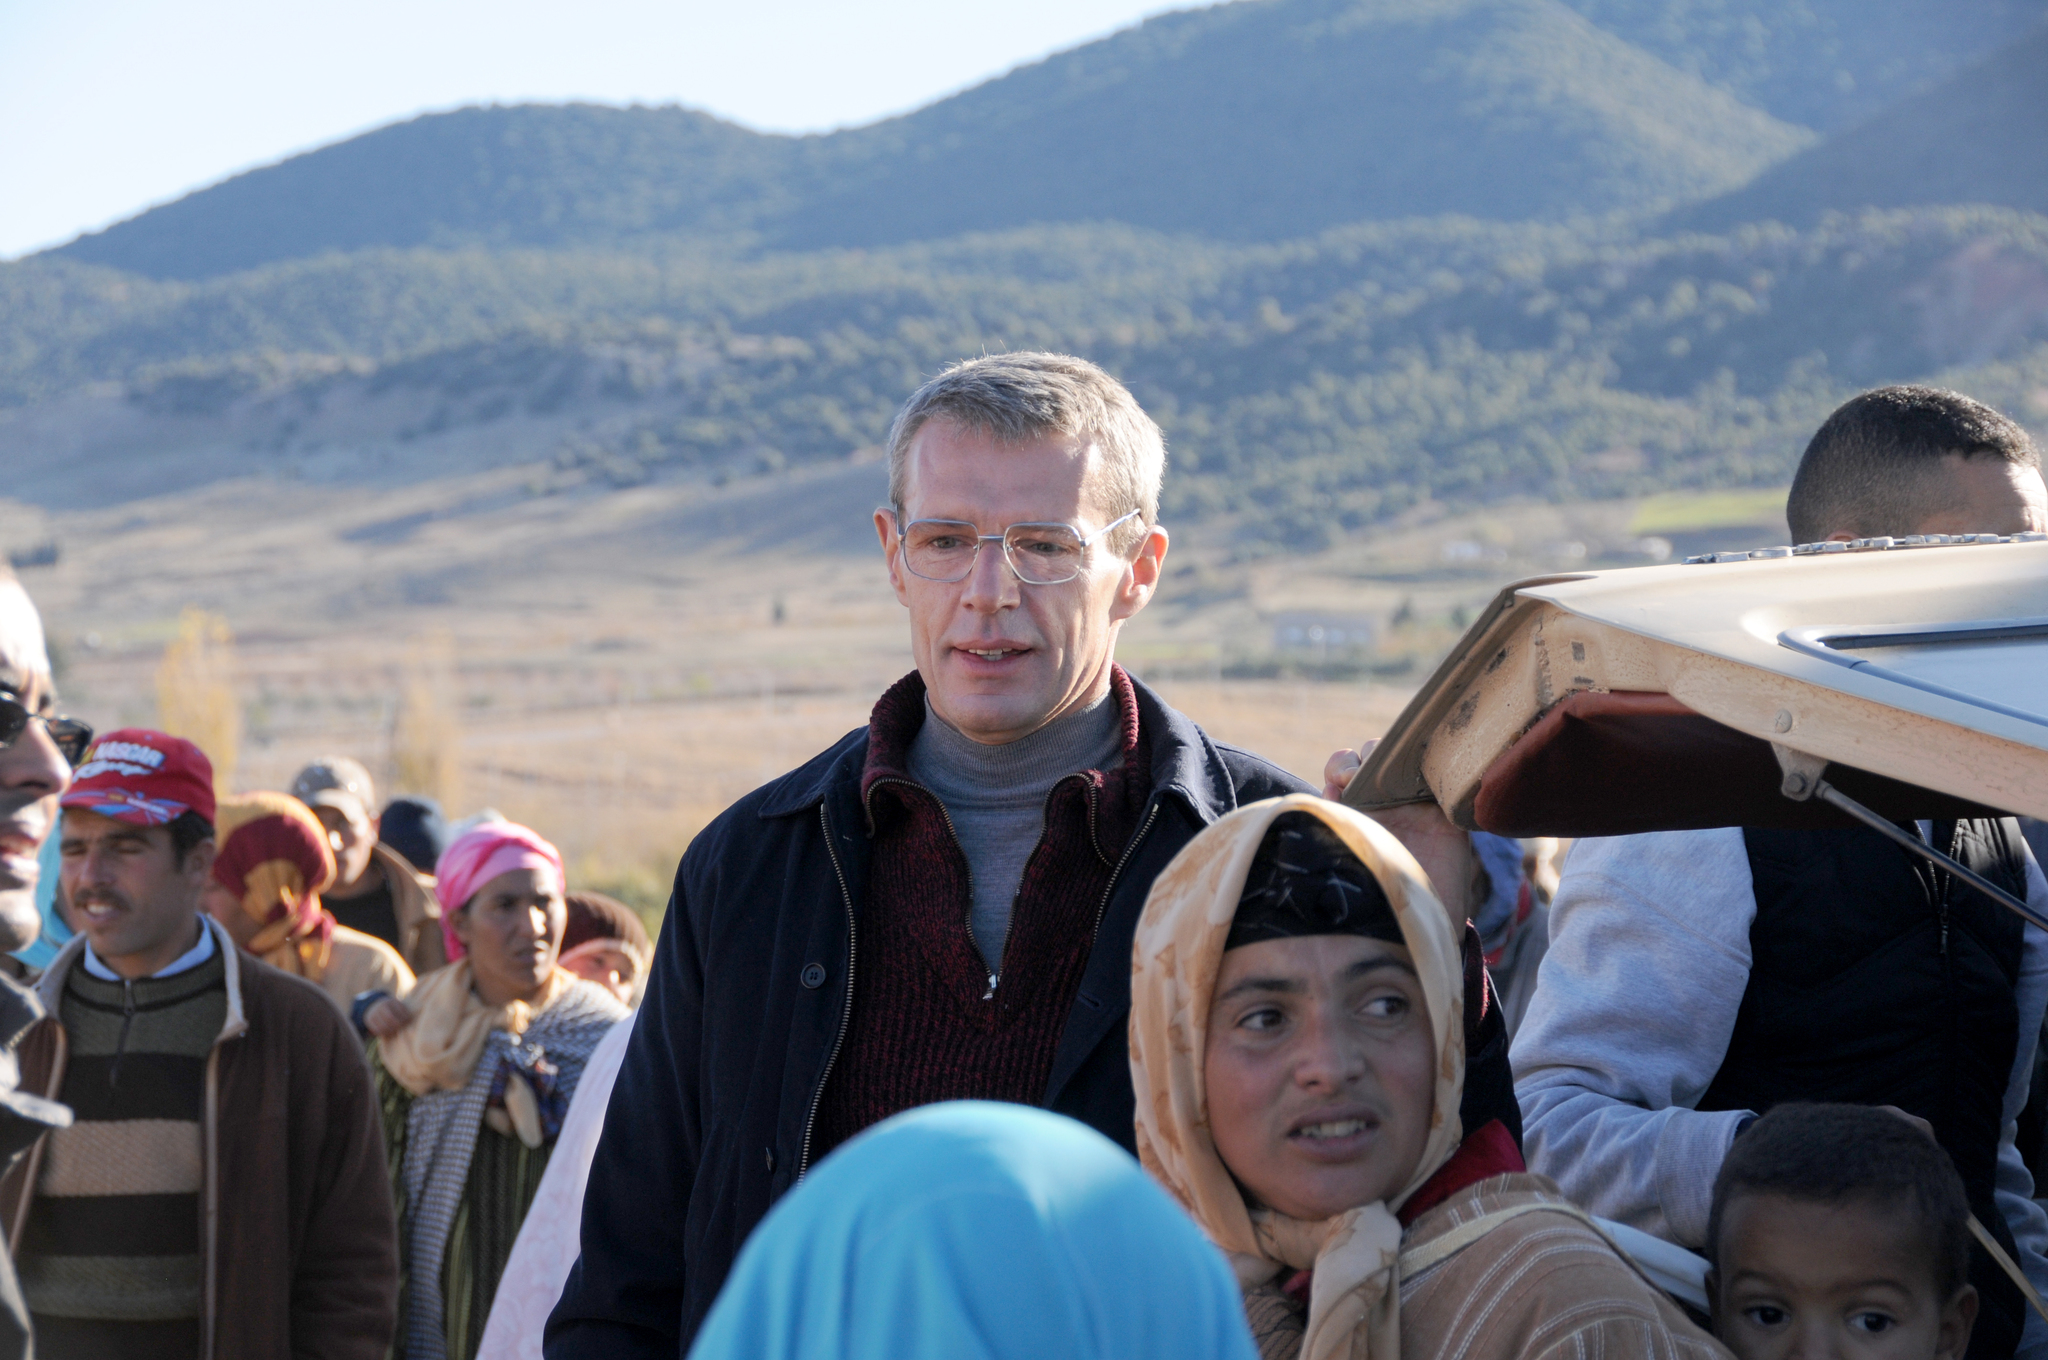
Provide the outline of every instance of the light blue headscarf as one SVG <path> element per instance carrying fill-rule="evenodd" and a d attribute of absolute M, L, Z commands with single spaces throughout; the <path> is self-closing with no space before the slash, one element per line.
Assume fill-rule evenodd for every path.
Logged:
<path fill-rule="evenodd" d="M 1228 1265 L 1181 1209 L 1123 1151 L 1084 1124 L 1034 1108 L 989 1102 L 950 1102 L 909 1111 L 875 1127 L 826 1158 L 776 1206 L 750 1238 L 689 1353 L 695 1360 L 1256 1360 L 1237 1283 Z"/>
<path fill-rule="evenodd" d="M 44 843 L 39 856 L 40 876 L 35 898 L 43 921 L 39 938 L 12 956 L 35 968 L 46 969 L 73 933 L 63 920 L 56 906 L 58 879 L 61 868 L 59 849 L 60 835 L 54 829 Z"/>

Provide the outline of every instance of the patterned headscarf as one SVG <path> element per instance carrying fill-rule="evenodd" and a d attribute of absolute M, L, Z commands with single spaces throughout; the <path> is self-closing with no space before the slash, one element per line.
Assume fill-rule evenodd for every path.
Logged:
<path fill-rule="evenodd" d="M 557 892 L 565 887 L 564 867 L 556 847 L 526 827 L 503 820 L 484 822 L 460 836 L 444 850 L 438 865 L 435 892 L 442 909 L 440 917 L 448 961 L 460 961 L 467 952 L 455 934 L 455 918 L 479 889 L 496 876 L 519 869 L 537 869 L 550 878 Z"/>
<path fill-rule="evenodd" d="M 1458 1114 L 1464 1076 L 1462 959 L 1458 933 L 1412 857 L 1384 828 L 1346 807 L 1309 795 L 1292 795 L 1243 807 L 1199 833 L 1155 880 L 1135 935 L 1129 1032 L 1139 1158 L 1228 1255 L 1245 1287 L 1265 1283 L 1289 1268 L 1314 1270 L 1303 1360 L 1394 1360 L 1399 1354 L 1399 1207 L 1455 1152 L 1463 1136 Z M 1274 819 L 1287 812 L 1308 812 L 1329 827 L 1379 883 L 1399 924 L 1421 984 L 1438 1057 L 1431 1125 L 1421 1158 L 1399 1193 L 1320 1222 L 1306 1222 L 1249 1205 L 1215 1148 L 1209 1123 L 1204 1073 L 1209 1012 L 1225 946 L 1255 856 Z"/>
<path fill-rule="evenodd" d="M 216 833 L 218 849 L 212 871 L 213 879 L 239 900 L 245 913 L 260 927 L 245 949 L 260 960 L 318 983 L 322 978 L 330 956 L 335 920 L 322 906 L 320 895 L 335 879 L 336 867 L 325 828 L 300 801 L 284 793 L 260 792 L 221 799 L 217 806 Z"/>

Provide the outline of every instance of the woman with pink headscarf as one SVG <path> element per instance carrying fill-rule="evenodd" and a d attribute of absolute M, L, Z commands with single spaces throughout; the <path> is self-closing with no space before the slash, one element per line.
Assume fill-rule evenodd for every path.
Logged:
<path fill-rule="evenodd" d="M 500 1277 L 560 1133 L 563 1117 L 596 1043 L 628 1011 L 607 991 L 557 966 L 566 918 L 562 861 L 554 846 L 527 828 L 500 821 L 477 826 L 449 845 L 438 866 L 437 888 L 449 965 L 422 976 L 404 1002 L 382 1000 L 365 1017 L 377 1040 L 370 1051 L 384 1109 L 387 1146 L 398 1206 L 407 1295 L 394 1354 L 407 1360 L 472 1360 Z"/>

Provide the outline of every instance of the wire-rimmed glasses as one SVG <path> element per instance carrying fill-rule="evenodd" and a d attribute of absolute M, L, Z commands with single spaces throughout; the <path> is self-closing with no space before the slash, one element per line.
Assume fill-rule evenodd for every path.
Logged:
<path fill-rule="evenodd" d="M 1087 568 L 1089 548 L 1112 531 L 1142 513 L 1136 507 L 1095 532 L 1085 536 L 1072 525 L 1061 523 L 1021 523 L 1009 525 L 1001 534 L 980 534 L 976 525 L 961 521 L 922 519 L 898 527 L 906 568 L 921 578 L 946 584 L 965 580 L 974 570 L 983 543 L 1001 543 L 1006 564 L 1021 582 L 1050 586 L 1073 580 Z"/>

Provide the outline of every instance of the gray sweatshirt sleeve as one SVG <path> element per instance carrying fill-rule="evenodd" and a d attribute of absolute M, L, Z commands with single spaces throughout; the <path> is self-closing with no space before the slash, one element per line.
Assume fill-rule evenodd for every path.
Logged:
<path fill-rule="evenodd" d="M 2048 1215 L 2033 1197 L 2037 1189 L 2016 1145 L 2017 1119 L 2029 1096 L 2035 1052 L 2048 1006 L 2048 935 L 2029 923 L 2025 930 L 2021 969 L 2016 988 L 2018 1032 L 2015 1060 L 2004 1102 L 2004 1122 L 1996 1172 L 1996 1201 L 2018 1248 L 2016 1260 L 2036 1290 L 2048 1295 Z M 2048 1326 L 2030 1307 L 2019 1355 L 2024 1360 L 2044 1360 L 2048 1355 Z M 2029 850 L 2027 854 L 2027 903 L 2037 911 L 2048 914 L 2048 881 Z"/>
<path fill-rule="evenodd" d="M 1511 1047 L 1528 1164 L 1593 1212 L 1695 1250 L 1704 1244 L 1713 1182 L 1745 1111 L 1695 1112 L 1723 1062 L 1749 976 L 1754 893 L 1742 831 L 1732 828 L 1581 840 L 1572 848 L 1550 916 L 1550 941 L 1530 1006 Z"/>

